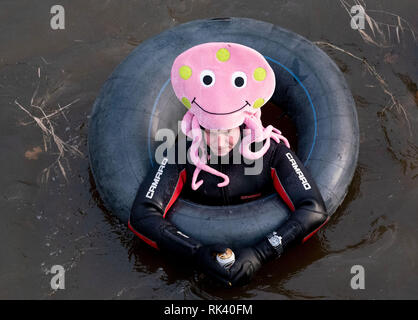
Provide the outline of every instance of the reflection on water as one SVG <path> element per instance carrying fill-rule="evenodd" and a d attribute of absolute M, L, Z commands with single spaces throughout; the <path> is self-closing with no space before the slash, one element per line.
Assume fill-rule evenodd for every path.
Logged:
<path fill-rule="evenodd" d="M 348 16 L 338 1 L 231 1 L 227 2 L 191 1 L 137 1 L 123 7 L 116 1 L 63 1 L 67 14 L 67 30 L 53 31 L 49 29 L 49 3 L 35 5 L 30 1 L 3 1 L 0 5 L 0 86 L 2 149 L 1 211 L 3 222 L 0 227 L 5 240 L 1 242 L 2 262 L 0 266 L 0 298 L 208 299 L 375 298 L 416 298 L 418 285 L 416 267 L 418 262 L 417 235 L 418 138 L 417 45 L 407 33 L 401 35 L 400 44 L 395 40 L 387 47 L 380 48 L 367 43 L 350 28 Z M 337 64 L 346 77 L 356 102 L 360 125 L 360 150 L 358 166 L 346 199 L 326 227 L 304 245 L 296 247 L 276 262 L 265 266 L 251 284 L 242 288 L 224 289 L 194 271 L 192 267 L 161 255 L 139 241 L 105 209 L 97 195 L 89 170 L 88 159 L 84 156 L 67 155 L 62 163 L 67 175 L 67 181 L 58 166 L 52 166 L 48 183 L 40 183 L 41 172 L 56 161 L 58 151 L 45 142 L 41 131 L 35 123 L 23 124 L 32 120 L 14 103 L 15 99 L 35 115 L 37 110 L 29 105 L 43 105 L 47 114 L 74 101 L 78 102 L 51 119 L 56 135 L 78 147 L 83 154 L 87 154 L 87 124 L 92 105 L 101 86 L 116 65 L 144 40 L 180 23 L 196 19 L 228 16 L 244 16 L 271 22 L 296 32 L 313 41 L 329 42 L 360 57 L 376 68 L 404 110 L 391 106 L 390 98 L 362 63 L 346 54 L 328 47 L 323 49 Z M 418 29 L 416 18 L 417 3 L 409 1 L 367 1 L 367 8 L 396 13 L 408 20 L 413 28 Z M 61 263 L 66 269 L 66 290 L 55 292 L 50 289 L 50 266 Z M 356 264 L 362 264 L 366 271 L 366 290 L 351 290 L 349 283 L 351 278 L 350 267 Z M 291 135 L 292 128 L 283 128 L 284 135 Z"/>

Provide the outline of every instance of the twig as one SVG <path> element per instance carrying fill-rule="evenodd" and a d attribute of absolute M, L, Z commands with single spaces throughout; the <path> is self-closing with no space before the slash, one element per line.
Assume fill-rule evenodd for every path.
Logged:
<path fill-rule="evenodd" d="M 63 107 L 60 107 L 59 103 L 58 105 L 59 107 L 60 108 L 55 111 L 43 117 L 39 118 L 41 121 L 52 117 L 60 113 L 64 110 L 68 108 L 75 103 L 77 103 L 80 99 L 78 98 Z M 23 126 L 24 126 L 35 123 L 35 121 L 28 121 L 30 122 L 25 122 L 19 123 Z M 67 118 L 66 120 L 68 120 Z"/>
<path fill-rule="evenodd" d="M 414 30 L 409 22 L 405 19 L 396 14 L 392 13 L 382 10 L 374 10 L 368 9 L 364 11 L 365 18 L 373 34 L 368 34 L 366 31 L 359 28 L 357 30 L 362 38 L 365 42 L 379 47 L 388 47 L 392 46 L 389 43 L 391 39 L 391 28 L 394 29 L 394 33 L 396 34 L 397 42 L 400 43 L 401 41 L 401 36 L 405 31 L 409 31 L 412 35 L 415 43 L 416 39 Z M 396 24 L 385 23 L 377 21 L 368 14 L 372 12 L 375 13 L 379 13 L 389 15 L 396 18 Z M 345 0 L 340 0 L 340 3 L 350 17 L 352 17 L 350 9 L 353 6 Z M 359 5 L 366 9 L 366 1 L 354 0 L 352 5 Z M 387 34 L 387 38 L 384 32 L 378 25 L 386 26 Z M 405 29 L 404 23 L 407 27 Z"/>
<path fill-rule="evenodd" d="M 48 115 L 45 112 L 41 107 L 32 104 L 34 98 L 36 94 L 34 94 L 31 101 L 31 106 L 35 108 L 44 116 L 38 117 L 31 113 L 28 109 L 23 106 L 15 99 L 15 104 L 29 116 L 33 119 L 30 123 L 36 123 L 42 131 L 44 147 L 45 151 L 49 150 L 48 149 L 48 142 L 52 138 L 53 141 L 58 150 L 58 155 L 55 161 L 49 166 L 42 171 L 41 183 L 47 182 L 50 175 L 50 171 L 54 166 L 58 166 L 64 178 L 68 181 L 67 174 L 61 160 L 66 160 L 65 155 L 67 152 L 73 155 L 83 156 L 83 154 L 76 146 L 72 145 L 67 142 L 63 141 L 55 132 L 54 126 L 50 120 L 51 117 L 58 114 L 79 100 L 77 99 L 63 107 L 55 111 Z"/>
<path fill-rule="evenodd" d="M 403 113 L 407 123 L 410 135 L 412 136 L 412 132 L 410 122 L 404 106 L 395 98 L 388 85 L 381 75 L 376 71 L 375 67 L 369 64 L 365 58 L 361 58 L 355 55 L 350 52 L 328 42 L 320 41 L 316 41 L 315 44 L 320 45 L 327 46 L 345 54 L 359 61 L 366 66 L 366 70 L 374 77 L 376 78 L 381 88 L 385 94 L 389 96 L 390 100 L 390 106 L 386 105 L 381 112 L 384 112 L 387 108 L 391 110 L 394 106 L 399 112 Z"/>

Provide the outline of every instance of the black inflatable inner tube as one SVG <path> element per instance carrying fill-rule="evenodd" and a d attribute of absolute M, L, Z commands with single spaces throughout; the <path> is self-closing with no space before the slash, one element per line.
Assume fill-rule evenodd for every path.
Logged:
<path fill-rule="evenodd" d="M 91 169 L 99 192 L 107 207 L 126 224 L 131 207 L 139 186 L 145 174 L 154 163 L 153 154 L 160 142 L 154 140 L 157 131 L 162 128 L 170 128 L 177 131 L 177 121 L 181 120 L 186 110 L 176 98 L 170 84 L 170 72 L 173 61 L 180 53 L 195 45 L 206 42 L 235 42 L 251 47 L 263 54 L 276 73 L 276 91 L 272 98 L 277 105 L 285 106 L 297 128 L 298 136 L 297 155 L 309 170 L 319 187 L 329 213 L 333 214 L 345 197 L 357 163 L 359 144 L 358 121 L 353 98 L 342 74 L 334 63 L 323 51 L 301 36 L 271 24 L 246 18 L 227 18 L 221 19 L 192 21 L 168 30 L 141 44 L 119 65 L 104 85 L 95 103 L 89 125 L 89 150 Z M 250 245 L 281 225 L 288 218 L 289 210 L 277 194 L 272 195 L 243 204 L 230 206 L 205 206 L 179 197 L 167 216 L 180 230 L 206 243 L 226 243 L 233 247 Z"/>

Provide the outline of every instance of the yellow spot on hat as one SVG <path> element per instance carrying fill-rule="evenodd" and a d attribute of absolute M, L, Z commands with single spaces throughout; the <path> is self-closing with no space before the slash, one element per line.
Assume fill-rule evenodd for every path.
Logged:
<path fill-rule="evenodd" d="M 219 61 L 224 62 L 228 61 L 230 58 L 230 53 L 227 49 L 223 48 L 222 48 L 217 51 L 216 56 Z"/>
<path fill-rule="evenodd" d="M 179 74 L 182 79 L 186 80 L 190 78 L 192 74 L 192 69 L 188 66 L 185 65 L 181 66 L 179 70 Z"/>
<path fill-rule="evenodd" d="M 253 105 L 253 109 L 254 108 L 256 109 L 261 107 L 264 103 L 264 99 L 260 98 L 259 98 L 256 100 L 255 101 Z"/>
<path fill-rule="evenodd" d="M 190 109 L 191 108 L 191 104 L 189 100 L 185 97 L 184 96 L 181 100 L 184 105 L 185 105 L 187 109 Z"/>
<path fill-rule="evenodd" d="M 255 80 L 259 81 L 263 81 L 266 77 L 266 70 L 264 68 L 258 67 L 260 68 L 256 68 L 254 72 L 254 76 L 253 74 Z"/>

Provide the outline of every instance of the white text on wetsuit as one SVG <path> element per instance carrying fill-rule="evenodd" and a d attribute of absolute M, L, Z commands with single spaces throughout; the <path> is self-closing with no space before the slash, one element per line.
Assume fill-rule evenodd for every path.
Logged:
<path fill-rule="evenodd" d="M 163 158 L 155 176 L 152 183 L 147 192 L 146 195 L 147 198 L 152 199 L 155 191 L 157 187 L 166 164 L 167 164 L 168 160 L 168 158 Z"/>
<path fill-rule="evenodd" d="M 305 190 L 307 190 L 311 189 L 311 187 L 303 173 L 298 166 L 296 161 L 290 153 L 286 153 L 286 156 L 289 160 L 292 165 L 293 168 L 301 181 L 302 184 Z"/>

